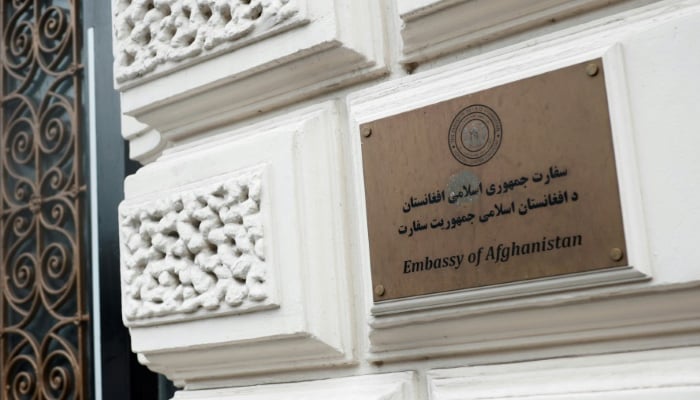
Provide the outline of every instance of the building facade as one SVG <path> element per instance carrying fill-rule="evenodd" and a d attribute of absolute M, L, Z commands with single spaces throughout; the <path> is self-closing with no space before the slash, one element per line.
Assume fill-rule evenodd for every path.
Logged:
<path fill-rule="evenodd" d="M 583 399 L 696 398 L 700 393 L 700 298 L 695 227 L 700 213 L 693 201 L 698 192 L 697 126 L 700 8 L 698 1 L 464 1 L 460 0 L 330 1 L 119 1 L 113 3 L 115 82 L 121 96 L 122 132 L 141 168 L 125 182 L 125 200 L 120 207 L 123 315 L 140 362 L 172 379 L 180 388 L 175 399 L 351 398 L 356 399 Z M 454 238 L 467 247 L 484 238 L 480 232 L 403 238 L 394 211 L 460 197 L 451 189 L 421 203 L 412 197 L 445 184 L 438 172 L 440 161 L 423 157 L 433 148 L 462 142 L 464 159 L 446 157 L 455 169 L 475 176 L 474 187 L 487 181 L 490 169 L 470 169 L 470 154 L 498 140 L 491 163 L 502 163 L 517 135 L 524 136 L 509 172 L 529 162 L 544 168 L 557 161 L 591 198 L 569 222 L 573 229 L 592 229 L 577 241 L 607 241 L 602 261 L 587 261 L 592 250 L 561 250 L 547 260 L 554 272 L 533 268 L 523 277 L 491 279 L 483 268 L 479 284 L 465 281 L 429 284 L 443 273 L 427 255 L 424 265 L 405 260 L 413 249 L 435 256 Z M 508 243 L 519 228 L 538 236 L 555 228 L 534 218 L 525 224 L 492 216 L 493 244 Z M 547 128 L 547 111 L 537 106 L 548 101 L 552 107 L 572 101 L 576 108 L 602 104 L 602 117 L 561 108 L 564 118 L 560 131 Z M 608 146 L 615 154 L 604 157 L 586 147 L 596 136 L 587 123 L 599 120 L 609 125 Z M 446 127 L 462 109 L 483 115 L 452 135 Z M 507 267 L 521 271 L 534 255 L 519 246 Z M 556 88 L 555 101 L 546 99 L 546 80 L 565 70 Z M 523 98 L 512 108 L 530 115 L 517 125 L 506 109 L 513 98 Z M 567 270 L 569 263 L 607 265 L 603 270 Z M 434 106 L 461 100 L 451 114 Z M 613 170 L 612 186 L 593 189 Z M 518 218 L 532 217 L 539 206 L 528 205 Z M 619 225 L 622 246 L 606 230 Z M 467 107 L 472 102 L 486 104 L 494 113 Z M 587 92 L 596 78 L 603 95 Z M 527 137 L 541 126 L 542 140 Z M 598 211 L 620 209 L 614 218 Z M 427 228 L 414 220 L 411 232 Z M 560 147 L 545 147 L 563 137 Z M 561 248 L 558 235 L 550 248 Z M 417 134 L 427 119 L 433 124 Z"/>

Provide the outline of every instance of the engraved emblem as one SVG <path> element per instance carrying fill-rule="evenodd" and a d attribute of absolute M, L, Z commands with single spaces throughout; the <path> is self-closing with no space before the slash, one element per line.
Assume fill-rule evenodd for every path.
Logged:
<path fill-rule="evenodd" d="M 500 146 L 502 138 L 502 127 L 500 119 L 494 110 L 484 105 L 477 104 L 465 108 L 458 113 L 452 122 L 449 130 L 448 141 L 451 153 L 460 163 L 470 166 L 480 165 L 490 160 L 495 154 Z"/>

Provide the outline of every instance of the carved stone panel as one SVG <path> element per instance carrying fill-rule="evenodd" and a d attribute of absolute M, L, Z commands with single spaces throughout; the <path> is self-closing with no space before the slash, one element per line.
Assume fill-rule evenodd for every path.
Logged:
<path fill-rule="evenodd" d="M 124 316 L 128 323 L 177 314 L 191 314 L 201 309 L 208 311 L 208 317 L 224 312 L 237 313 L 275 306 L 270 297 L 271 286 L 267 279 L 263 223 L 261 216 L 266 210 L 261 209 L 262 171 L 258 170 L 231 177 L 224 181 L 188 191 L 172 194 L 161 199 L 136 205 L 123 204 L 121 208 L 122 270 L 124 298 L 123 303 Z"/>
<path fill-rule="evenodd" d="M 272 34 L 282 29 L 285 22 L 299 12 L 298 0 L 251 1 L 235 0 L 117 0 L 113 8 L 114 15 L 115 53 L 115 79 L 120 83 L 149 74 L 159 66 L 171 69 L 179 64 L 195 61 L 197 56 L 203 56 L 224 48 L 233 46 L 253 37 Z"/>

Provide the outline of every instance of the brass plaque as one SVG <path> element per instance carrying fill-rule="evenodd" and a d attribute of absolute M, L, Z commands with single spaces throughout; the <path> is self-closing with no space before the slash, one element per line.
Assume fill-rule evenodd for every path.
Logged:
<path fill-rule="evenodd" d="M 597 59 L 361 125 L 363 159 L 374 300 L 379 301 L 602 269 L 626 265 L 626 251 L 602 61 Z"/>

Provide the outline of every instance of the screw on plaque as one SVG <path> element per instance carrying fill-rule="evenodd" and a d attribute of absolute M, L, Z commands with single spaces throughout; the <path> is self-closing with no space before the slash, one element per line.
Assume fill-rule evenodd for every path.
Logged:
<path fill-rule="evenodd" d="M 369 127 L 363 127 L 361 130 L 361 132 L 362 136 L 367 138 L 371 136 L 372 134 L 372 129 Z"/>
<path fill-rule="evenodd" d="M 623 251 L 619 248 L 616 247 L 611 249 L 609 254 L 611 259 L 614 261 L 620 261 L 623 259 L 624 255 Z"/>
<path fill-rule="evenodd" d="M 597 64 L 595 63 L 588 63 L 586 67 L 586 72 L 589 76 L 593 77 L 597 75 L 599 71 L 599 68 Z"/>
<path fill-rule="evenodd" d="M 380 285 L 375 286 L 374 291 L 375 295 L 380 297 L 383 296 L 384 296 L 385 292 L 386 292 L 384 286 L 380 284 Z"/>

